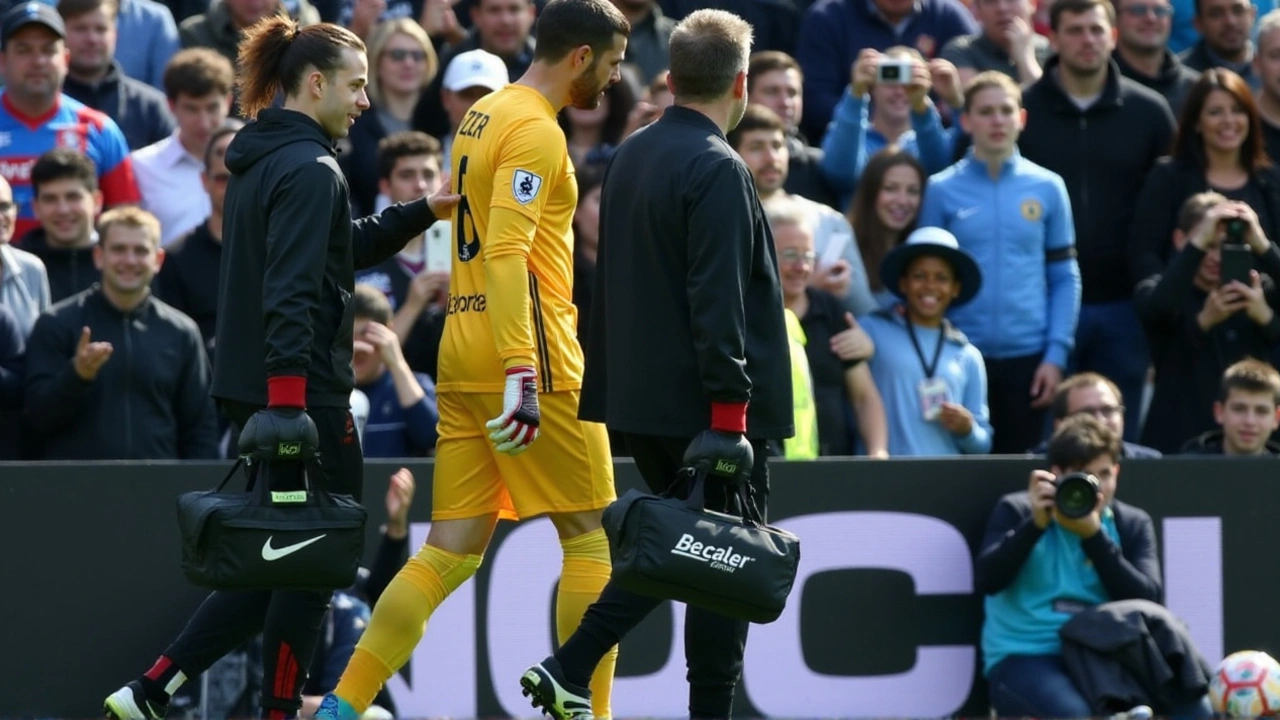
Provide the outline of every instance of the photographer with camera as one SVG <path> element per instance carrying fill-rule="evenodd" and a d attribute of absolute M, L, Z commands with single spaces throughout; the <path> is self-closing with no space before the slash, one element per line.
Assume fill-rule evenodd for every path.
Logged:
<path fill-rule="evenodd" d="M 1182 207 L 1172 241 L 1177 252 L 1164 272 L 1142 281 L 1135 290 L 1135 304 L 1144 326 L 1156 373 L 1154 390 L 1141 442 L 1165 453 L 1176 453 L 1188 439 L 1217 428 L 1212 408 L 1218 398 L 1221 379 L 1228 367 L 1246 357 L 1267 358 L 1280 341 L 1280 322 L 1275 311 L 1279 298 L 1272 278 L 1280 275 L 1280 252 L 1267 238 L 1252 207 L 1212 191 L 1190 196 Z"/>
<path fill-rule="evenodd" d="M 953 133 L 943 128 L 941 117 L 929 96 L 935 90 L 951 107 L 963 107 L 963 95 L 956 68 L 949 61 L 938 59 L 926 62 L 918 50 L 900 46 L 890 48 L 882 53 L 873 49 L 862 50 L 851 70 L 851 80 L 835 109 L 831 123 L 823 139 L 821 169 L 843 203 L 849 199 L 870 157 L 887 145 L 894 144 L 919 159 L 929 174 L 936 173 L 952 163 Z"/>
<path fill-rule="evenodd" d="M 1153 520 L 1145 511 L 1115 499 L 1122 438 L 1090 414 L 1066 418 L 1049 441 L 1047 457 L 1051 469 L 1032 471 L 1027 490 L 1004 495 L 992 511 L 975 564 L 975 584 L 985 597 L 982 647 L 992 706 L 999 717 L 1077 718 L 1095 716 L 1094 708 L 1068 673 L 1058 630 L 1079 611 L 1111 601 L 1137 599 L 1159 603 L 1162 598 L 1162 582 Z M 1200 704 L 1172 714 L 1178 717 L 1204 717 Z"/>

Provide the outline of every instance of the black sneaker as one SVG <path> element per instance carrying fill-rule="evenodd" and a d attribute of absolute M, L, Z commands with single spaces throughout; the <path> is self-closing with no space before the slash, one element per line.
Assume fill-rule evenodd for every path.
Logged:
<path fill-rule="evenodd" d="M 168 708 L 167 704 L 158 704 L 149 700 L 143 690 L 141 682 L 134 680 L 110 695 L 104 702 L 104 709 L 106 720 L 161 720 L 165 717 Z"/>
<path fill-rule="evenodd" d="M 530 698 L 533 708 L 541 708 L 545 714 L 557 720 L 593 720 L 590 690 L 572 685 L 565 681 L 558 663 L 552 656 L 527 669 L 521 678 L 522 693 Z"/>

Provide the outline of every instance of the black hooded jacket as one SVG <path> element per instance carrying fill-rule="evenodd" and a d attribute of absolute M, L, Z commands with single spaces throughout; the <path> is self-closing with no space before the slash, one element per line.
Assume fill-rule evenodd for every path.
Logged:
<path fill-rule="evenodd" d="M 375 265 L 399 251 L 413 237 L 422 234 L 435 220 L 425 199 L 389 207 L 380 214 L 352 221 L 346 180 L 338 167 L 332 140 L 315 119 L 290 109 L 262 110 L 257 120 L 238 132 L 226 151 L 226 164 L 232 175 L 226 191 L 216 336 L 218 340 L 212 391 L 214 398 L 260 406 L 267 405 L 267 377 L 292 376 L 307 378 L 306 406 L 348 408 L 354 383 L 352 367 L 354 271 Z"/>
<path fill-rule="evenodd" d="M 24 235 L 18 247 L 35 255 L 44 263 L 49 281 L 51 296 L 51 304 L 55 304 L 69 297 L 87 289 L 100 280 L 101 274 L 94 262 L 92 245 L 81 248 L 65 248 L 50 245 L 45 230 L 41 227 L 36 227 Z"/>
<path fill-rule="evenodd" d="M 1177 55 L 1165 49 L 1160 69 L 1155 77 L 1146 76 L 1129 65 L 1117 51 L 1112 57 L 1123 76 L 1159 93 L 1166 99 L 1176 119 L 1179 117 L 1190 89 L 1200 79 L 1200 73 L 1182 64 Z"/>
<path fill-rule="evenodd" d="M 1023 157 L 1060 175 L 1070 195 L 1085 305 L 1131 299 L 1134 285 L 1125 263 L 1135 205 L 1144 180 L 1158 158 L 1168 152 L 1177 125 L 1167 102 L 1158 93 L 1122 76 L 1117 64 L 1111 62 L 1101 97 L 1083 111 L 1067 95 L 1057 78 L 1058 57 L 1048 60 L 1042 78 L 1023 92 L 1028 124 L 1017 141 Z"/>

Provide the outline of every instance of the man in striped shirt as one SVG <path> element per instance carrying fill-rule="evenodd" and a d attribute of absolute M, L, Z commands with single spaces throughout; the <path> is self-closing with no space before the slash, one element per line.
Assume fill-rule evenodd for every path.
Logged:
<path fill-rule="evenodd" d="M 62 93 L 62 85 L 68 71 L 69 55 L 65 42 L 65 25 L 55 9 L 35 0 L 15 6 L 0 17 L 0 47 L 4 84 L 0 97 L 0 173 L 11 185 L 18 211 L 14 237 L 19 239 L 38 224 L 33 211 L 33 192 L 30 180 L 31 169 L 41 155 L 56 148 L 70 148 L 85 154 L 95 165 L 105 207 L 137 203 L 140 198 L 132 170 L 127 143 L 117 124 L 104 114 L 87 107 Z"/>

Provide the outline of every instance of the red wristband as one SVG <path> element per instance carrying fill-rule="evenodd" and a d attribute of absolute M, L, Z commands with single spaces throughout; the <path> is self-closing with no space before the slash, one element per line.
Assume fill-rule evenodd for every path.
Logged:
<path fill-rule="evenodd" d="M 725 432 L 746 433 L 747 408 L 749 403 L 711 403 L 711 429 Z"/>
<path fill-rule="evenodd" d="M 276 376 L 267 378 L 268 390 L 268 407 L 283 407 L 306 408 L 306 392 L 307 378 L 300 376 Z"/>

